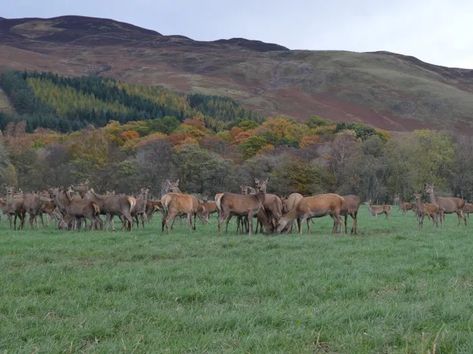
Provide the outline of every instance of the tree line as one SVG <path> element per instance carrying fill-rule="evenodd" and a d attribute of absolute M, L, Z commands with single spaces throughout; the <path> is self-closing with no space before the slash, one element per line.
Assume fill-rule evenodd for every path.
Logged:
<path fill-rule="evenodd" d="M 199 116 L 206 120 L 208 125 L 216 131 L 224 128 L 228 125 L 240 120 L 262 120 L 257 113 L 244 109 L 230 98 L 197 94 L 184 95 L 159 87 L 149 87 L 124 83 L 111 79 L 94 76 L 66 77 L 51 73 L 7 71 L 0 75 L 0 84 L 15 109 L 15 114 L 0 113 L 0 129 L 4 129 L 9 122 L 25 121 L 27 131 L 31 132 L 38 127 L 47 128 L 63 132 L 79 130 L 90 124 L 100 128 L 112 120 L 123 122 L 171 117 L 180 122 L 190 116 Z"/>

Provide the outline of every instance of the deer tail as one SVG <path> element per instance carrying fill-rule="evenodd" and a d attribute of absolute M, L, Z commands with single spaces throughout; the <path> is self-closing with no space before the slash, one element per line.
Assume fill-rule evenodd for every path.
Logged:
<path fill-rule="evenodd" d="M 128 196 L 128 200 L 130 207 L 130 214 L 133 211 L 136 205 L 136 199 L 134 197 Z"/>

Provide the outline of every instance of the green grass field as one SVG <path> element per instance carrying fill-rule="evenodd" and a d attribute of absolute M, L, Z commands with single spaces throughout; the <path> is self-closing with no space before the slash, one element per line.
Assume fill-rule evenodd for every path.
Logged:
<path fill-rule="evenodd" d="M 359 221 L 360 236 L 330 235 L 331 221 L 327 218 L 316 220 L 311 235 L 243 236 L 232 233 L 218 237 L 214 223 L 205 227 L 199 224 L 197 232 L 189 233 L 185 223 L 177 224 L 173 233 L 161 234 L 156 217 L 146 229 L 132 232 L 61 232 L 52 228 L 11 232 L 2 218 L 0 239 L 0 353 L 118 352 L 217 353 L 235 352 L 260 353 L 430 353 L 473 352 L 473 244 L 472 225 L 457 227 L 456 216 L 449 216 L 444 229 L 436 229 L 428 222 L 419 233 L 413 213 L 403 216 L 396 212 L 391 219 L 369 217 L 364 206 Z"/>

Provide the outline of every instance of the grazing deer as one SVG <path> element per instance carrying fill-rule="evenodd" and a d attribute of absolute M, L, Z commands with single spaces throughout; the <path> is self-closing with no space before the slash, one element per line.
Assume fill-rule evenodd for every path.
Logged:
<path fill-rule="evenodd" d="M 342 209 L 344 200 L 339 194 L 328 193 L 330 194 L 321 194 L 303 198 L 297 203 L 296 207 L 284 215 L 279 219 L 277 231 L 280 232 L 284 230 L 287 226 L 287 225 L 297 219 L 298 230 L 301 235 L 302 233 L 302 225 L 306 220 L 308 232 L 310 232 L 309 219 L 314 218 L 322 217 L 327 215 L 331 216 L 334 222 L 332 230 L 332 233 L 337 233 L 341 224 L 340 213 Z"/>
<path fill-rule="evenodd" d="M 196 215 L 199 209 L 199 203 L 198 199 L 194 196 L 189 194 L 179 193 L 168 193 L 161 198 L 161 202 L 166 211 L 164 216 L 162 220 L 162 232 L 166 228 L 167 231 L 169 231 L 169 224 L 172 231 L 175 218 L 181 215 L 187 215 L 187 220 L 192 231 L 196 229 L 195 223 Z"/>
<path fill-rule="evenodd" d="M 467 223 L 466 218 L 463 213 L 463 209 L 465 205 L 465 201 L 461 198 L 453 197 L 437 197 L 434 192 L 434 184 L 425 184 L 425 192 L 429 195 L 431 203 L 439 206 L 440 212 L 440 217 L 442 222 L 446 221 L 445 220 L 445 214 L 449 214 L 456 213 L 458 218 L 458 225 L 460 225 L 463 219 L 465 226 Z"/>
<path fill-rule="evenodd" d="M 343 197 L 344 201 L 339 215 L 344 216 L 344 227 L 345 235 L 347 232 L 347 219 L 349 215 L 352 219 L 352 223 L 351 234 L 357 234 L 357 216 L 360 204 L 360 198 L 355 195 L 344 195 Z"/>
<path fill-rule="evenodd" d="M 288 197 L 282 200 L 283 207 L 282 211 L 284 215 L 285 214 L 294 209 L 297 204 L 303 197 L 303 195 L 299 193 L 291 193 Z M 293 226 L 293 222 L 291 222 L 285 227 L 287 228 L 283 231 L 292 232 Z"/>
<path fill-rule="evenodd" d="M 388 218 L 388 217 L 391 212 L 391 206 L 389 205 L 383 204 L 385 205 L 372 205 L 371 202 L 373 201 L 369 200 L 367 204 L 368 206 L 368 208 L 372 216 L 376 216 L 376 217 L 381 214 L 385 214 L 386 218 L 387 220 Z"/>
<path fill-rule="evenodd" d="M 221 225 L 225 220 L 226 224 L 226 228 L 228 228 L 228 222 L 233 215 L 240 216 L 247 216 L 249 225 L 248 232 L 250 236 L 253 232 L 253 218 L 260 210 L 263 206 L 265 199 L 266 182 L 259 183 L 259 189 L 256 194 L 252 194 L 244 195 L 232 193 L 225 193 L 217 199 L 216 198 L 217 207 L 220 212 L 218 224 L 218 231 L 221 232 Z"/>

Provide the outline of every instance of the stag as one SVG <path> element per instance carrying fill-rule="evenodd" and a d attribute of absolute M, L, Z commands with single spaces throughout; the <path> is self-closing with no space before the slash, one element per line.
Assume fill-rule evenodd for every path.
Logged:
<path fill-rule="evenodd" d="M 345 235 L 347 232 L 347 219 L 349 215 L 352 219 L 352 223 L 351 234 L 357 234 L 357 216 L 360 204 L 360 198 L 355 195 L 344 195 L 343 197 L 344 201 L 339 215 L 344 216 L 344 227 Z"/>
<path fill-rule="evenodd" d="M 310 232 L 309 219 L 321 217 L 328 215 L 331 216 L 334 222 L 332 230 L 332 234 L 338 232 L 341 222 L 340 214 L 343 206 L 344 198 L 337 194 L 330 193 L 328 194 L 321 194 L 303 198 L 297 203 L 296 207 L 281 217 L 279 221 L 277 231 L 280 232 L 286 228 L 288 224 L 297 219 L 298 230 L 301 235 L 302 233 L 302 225 L 306 220 L 308 232 Z"/>
<path fill-rule="evenodd" d="M 453 197 L 436 197 L 434 190 L 434 184 L 425 184 L 425 191 L 429 196 L 431 203 L 437 205 L 440 210 L 440 217 L 442 222 L 446 221 L 445 220 L 445 214 L 451 214 L 456 213 L 458 218 L 458 225 L 460 225 L 463 219 L 465 226 L 467 223 L 466 218 L 463 213 L 463 209 L 465 205 L 465 201 L 461 198 Z"/>
<path fill-rule="evenodd" d="M 381 214 L 385 214 L 386 218 L 387 220 L 391 211 L 391 206 L 389 205 L 384 204 L 382 205 L 372 205 L 372 201 L 370 199 L 367 204 L 368 206 L 368 208 L 372 216 L 376 216 L 376 217 Z"/>

